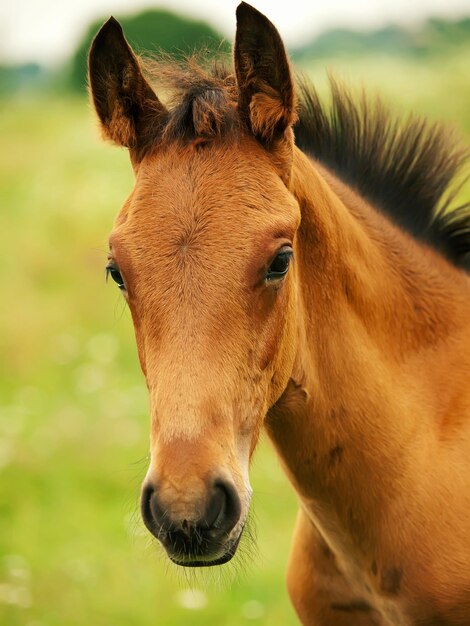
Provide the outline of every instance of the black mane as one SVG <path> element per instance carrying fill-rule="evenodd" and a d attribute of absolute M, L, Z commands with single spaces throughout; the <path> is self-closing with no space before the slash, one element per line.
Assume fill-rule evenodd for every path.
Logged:
<path fill-rule="evenodd" d="M 470 270 L 470 203 L 454 207 L 452 202 L 466 179 L 458 181 L 459 175 L 468 159 L 469 153 L 461 149 L 442 125 L 429 123 L 424 119 L 411 117 L 403 122 L 390 115 L 378 100 L 372 104 L 363 96 L 357 101 L 344 86 L 331 81 L 332 104 L 326 107 L 313 87 L 303 79 L 299 84 L 299 120 L 295 129 L 296 143 L 299 148 L 323 164 L 398 225 L 418 239 L 430 244 L 457 266 Z"/>

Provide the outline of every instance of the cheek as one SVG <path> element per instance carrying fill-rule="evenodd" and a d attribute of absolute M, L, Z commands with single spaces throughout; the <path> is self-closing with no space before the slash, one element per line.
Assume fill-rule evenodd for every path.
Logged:
<path fill-rule="evenodd" d="M 243 423 L 238 425 L 238 431 L 236 437 L 236 448 L 237 460 L 245 482 L 249 486 L 249 472 L 250 462 L 258 442 L 263 421 L 268 408 L 266 401 L 259 398 L 259 403 L 252 403 L 252 411 L 249 417 Z"/>
<path fill-rule="evenodd" d="M 283 392 L 291 376 L 297 349 L 296 314 L 294 285 L 293 282 L 286 284 L 273 312 L 267 326 L 268 331 L 263 347 L 262 355 L 267 375 L 269 372 L 269 383 L 267 399 L 268 409 L 275 403 Z"/>
<path fill-rule="evenodd" d="M 131 313 L 133 321 L 137 349 L 140 365 L 145 377 L 147 375 L 147 364 L 145 343 L 143 337 L 143 335 L 139 318 L 134 312 L 133 307 L 130 306 Z"/>
<path fill-rule="evenodd" d="M 261 370 L 267 370 L 275 364 L 282 342 L 287 319 L 288 301 L 288 293 L 285 284 L 278 289 L 270 289 L 263 293 L 261 299 L 259 326 L 258 334 L 259 340 L 259 357 L 258 362 Z"/>

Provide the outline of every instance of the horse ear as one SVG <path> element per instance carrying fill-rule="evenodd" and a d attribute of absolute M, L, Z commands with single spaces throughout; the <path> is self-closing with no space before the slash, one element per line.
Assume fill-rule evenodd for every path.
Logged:
<path fill-rule="evenodd" d="M 239 90 L 239 109 L 254 134 L 265 141 L 270 142 L 281 134 L 296 121 L 296 105 L 294 88 L 287 56 L 282 40 L 276 28 L 264 15 L 243 1 L 236 9 L 237 27 L 234 52 L 235 68 Z"/>
<path fill-rule="evenodd" d="M 165 113 L 165 109 L 142 74 L 138 60 L 125 38 L 121 25 L 112 16 L 102 27 L 94 39 L 90 50 L 88 64 L 91 96 L 105 136 L 120 145 L 131 149 L 138 148 L 149 125 L 155 126 L 156 120 Z"/>

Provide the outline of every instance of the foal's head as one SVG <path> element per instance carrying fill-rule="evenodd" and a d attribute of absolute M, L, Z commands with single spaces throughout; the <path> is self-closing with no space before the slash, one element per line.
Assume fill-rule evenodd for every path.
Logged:
<path fill-rule="evenodd" d="M 295 291 L 293 252 L 300 215 L 298 204 L 288 190 L 293 152 L 292 124 L 295 117 L 294 93 L 286 55 L 278 33 L 265 17 L 244 3 L 237 10 L 238 25 L 235 49 L 235 75 L 219 72 L 209 74 L 190 69 L 173 71 L 181 89 L 178 102 L 167 110 L 142 74 L 140 63 L 125 40 L 120 25 L 111 17 L 98 34 L 91 49 L 89 64 L 92 97 L 105 136 L 129 149 L 136 185 L 119 213 L 110 237 L 108 271 L 125 296 L 133 317 L 140 362 L 147 381 L 151 403 L 151 461 L 142 491 L 142 515 L 149 530 L 162 542 L 173 562 L 188 566 L 220 564 L 232 558 L 242 533 L 250 504 L 249 463 L 265 415 L 286 387 L 295 355 Z"/>

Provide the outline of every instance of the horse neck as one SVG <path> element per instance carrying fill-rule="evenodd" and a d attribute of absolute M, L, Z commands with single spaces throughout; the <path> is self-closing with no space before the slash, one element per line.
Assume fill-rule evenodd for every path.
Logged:
<path fill-rule="evenodd" d="M 292 181 L 292 190 L 301 207 L 302 219 L 296 247 L 296 266 L 298 271 L 299 313 L 299 331 L 311 339 L 300 343 L 299 359 L 307 357 L 317 363 L 316 371 L 323 371 L 323 365 L 334 360 L 335 367 L 369 346 L 388 363 L 400 364 L 412 354 L 445 341 L 461 325 L 467 326 L 469 286 L 468 276 L 450 264 L 435 251 L 400 230 L 344 184 L 319 165 L 314 166 L 300 151 L 296 151 Z M 342 348 L 349 346 L 349 353 L 342 358 L 334 353 L 334 344 L 339 338 Z M 338 389 L 334 389 L 334 396 L 338 397 Z M 301 355 L 305 347 L 308 354 Z"/>
<path fill-rule="evenodd" d="M 406 486 L 406 476 L 415 445 L 433 428 L 433 376 L 445 377 L 443 371 L 449 342 L 465 323 L 469 292 L 466 277 L 435 253 L 408 237 L 331 175 L 312 164 L 301 152 L 296 151 L 290 188 L 301 206 L 302 218 L 295 250 L 295 268 L 298 291 L 298 350 L 291 380 L 285 392 L 266 420 L 267 429 L 298 492 L 306 503 L 321 502 L 321 510 L 351 521 L 351 506 L 355 507 L 356 520 L 363 519 L 363 528 L 367 528 L 377 508 L 377 501 L 368 501 L 376 479 L 380 491 L 385 494 Z"/>

